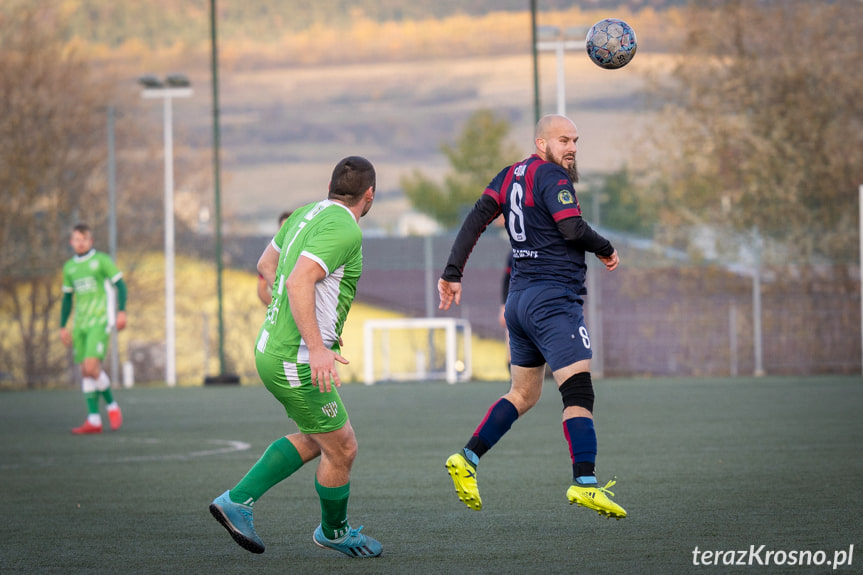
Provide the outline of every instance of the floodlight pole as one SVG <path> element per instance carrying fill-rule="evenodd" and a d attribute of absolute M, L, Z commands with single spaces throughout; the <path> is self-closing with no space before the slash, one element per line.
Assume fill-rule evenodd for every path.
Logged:
<path fill-rule="evenodd" d="M 159 98 L 163 99 L 164 166 L 165 240 L 165 302 L 166 382 L 168 386 L 176 386 L 176 348 L 174 258 L 175 253 L 174 210 L 174 178 L 173 171 L 172 102 L 174 98 L 192 97 L 192 88 L 184 87 L 178 88 L 169 87 L 165 88 L 148 88 L 141 93 L 144 99 Z"/>
<path fill-rule="evenodd" d="M 222 224 L 220 178 L 220 153 L 219 90 L 218 71 L 217 14 L 216 0 L 210 0 L 211 62 L 212 88 L 213 146 L 214 192 L 215 222 L 217 281 L 218 319 L 218 351 L 220 375 L 225 377 L 226 373 L 224 346 L 223 297 Z"/>
<path fill-rule="evenodd" d="M 540 117 L 540 102 L 539 79 L 538 62 L 537 39 L 537 0 L 530 0 L 531 18 L 532 46 L 533 76 L 534 100 L 534 125 L 538 124 Z"/>
<path fill-rule="evenodd" d="M 753 328 L 754 350 L 754 358 L 755 366 L 753 375 L 757 377 L 763 376 L 766 374 L 763 363 L 762 320 L 761 282 L 762 254 L 763 242 L 759 231 L 756 226 L 753 230 L 755 252 L 754 253 L 753 286 Z"/>
<path fill-rule="evenodd" d="M 116 189 L 115 133 L 115 107 L 108 105 L 107 110 L 107 138 L 108 156 L 107 175 L 109 206 L 109 251 L 112 261 L 117 262 Z M 119 382 L 119 366 L 118 335 L 116 325 L 112 325 L 110 339 L 110 379 L 113 387 L 117 387 Z"/>
<path fill-rule="evenodd" d="M 564 36 L 564 32 L 560 31 L 558 37 L 552 40 L 540 41 L 535 44 L 537 50 L 544 51 L 554 50 L 556 54 L 557 72 L 557 109 L 556 114 L 566 116 L 565 74 L 564 55 L 565 50 L 586 49 L 586 40 L 567 40 Z"/>
<path fill-rule="evenodd" d="M 215 376 L 205 376 L 203 384 L 240 384 L 239 375 L 227 373 L 224 345 L 223 274 L 222 247 L 222 227 L 220 179 L 220 144 L 218 58 L 217 27 L 217 11 L 216 0 L 210 0 L 211 65 L 212 87 L 213 148 L 214 191 L 216 260 L 217 276 L 218 326 L 218 338 L 219 374 Z"/>

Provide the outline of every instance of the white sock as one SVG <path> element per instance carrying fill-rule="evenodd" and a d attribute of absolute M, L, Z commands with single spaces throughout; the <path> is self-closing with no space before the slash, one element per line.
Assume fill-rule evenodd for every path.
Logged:
<path fill-rule="evenodd" d="M 107 405 L 106 408 L 108 411 L 112 411 L 118 409 L 119 409 L 118 403 L 114 400 L 113 402 Z"/>
<path fill-rule="evenodd" d="M 101 426 L 102 424 L 101 418 L 100 414 L 88 414 L 87 420 L 91 425 L 96 426 Z"/>
<path fill-rule="evenodd" d="M 93 378 L 89 377 L 82 377 L 82 390 L 85 394 L 89 393 L 93 393 L 98 391 L 97 386 L 97 380 Z"/>
<path fill-rule="evenodd" d="M 100 374 L 97 380 L 97 386 L 100 392 L 110 388 L 110 380 L 108 376 L 104 370 L 99 373 Z"/>

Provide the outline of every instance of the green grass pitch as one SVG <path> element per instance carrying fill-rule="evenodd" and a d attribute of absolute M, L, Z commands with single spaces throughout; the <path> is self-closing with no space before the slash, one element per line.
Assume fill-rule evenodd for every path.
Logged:
<path fill-rule="evenodd" d="M 255 525 L 268 550 L 255 556 L 237 546 L 206 509 L 213 498 L 236 483 L 273 440 L 296 429 L 263 387 L 139 388 L 115 392 L 127 419 L 122 431 L 79 438 L 68 431 L 84 419 L 85 404 L 77 390 L 0 393 L 0 493 L 4 518 L 0 524 L 0 573 L 204 573 L 496 574 L 795 573 L 860 573 L 863 568 L 863 449 L 863 380 L 859 377 L 597 380 L 596 422 L 599 439 L 598 475 L 602 483 L 617 474 L 616 499 L 630 514 L 618 522 L 568 504 L 565 495 L 572 471 L 560 421 L 561 402 L 552 382 L 546 382 L 542 399 L 483 459 L 478 471 L 484 510 L 474 513 L 458 501 L 443 465 L 446 457 L 464 445 L 490 404 L 508 389 L 507 383 L 343 385 L 341 391 L 361 446 L 353 473 L 349 520 L 382 542 L 385 551 L 379 559 L 352 559 L 314 546 L 311 535 L 320 517 L 311 464 L 270 491 L 256 504 Z M 828 566 L 694 566 L 692 550 L 742 551 L 763 545 L 767 550 L 824 552 L 827 559 L 854 544 L 853 564 L 834 571 Z"/>

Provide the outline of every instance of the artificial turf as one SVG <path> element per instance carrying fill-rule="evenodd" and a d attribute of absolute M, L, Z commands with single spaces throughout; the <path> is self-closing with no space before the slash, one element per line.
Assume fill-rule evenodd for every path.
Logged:
<path fill-rule="evenodd" d="M 361 446 L 353 471 L 349 521 L 382 542 L 385 553 L 377 559 L 353 559 L 314 546 L 311 535 L 320 518 L 311 464 L 271 490 L 255 506 L 255 525 L 268 550 L 256 556 L 238 547 L 206 509 L 213 498 L 235 484 L 273 440 L 296 429 L 263 386 L 150 387 L 116 391 L 126 422 L 121 431 L 74 437 L 68 430 L 84 420 L 84 400 L 78 391 L 33 391 L 0 393 L 0 484 L 5 518 L 0 523 L 0 573 L 252 573 L 463 574 L 646 573 L 863 573 L 863 500 L 859 492 L 863 477 L 863 378 L 829 377 L 717 379 L 608 379 L 596 381 L 596 423 L 599 440 L 598 475 L 601 483 L 616 475 L 615 498 L 630 514 L 620 522 L 568 504 L 564 494 L 571 480 L 571 465 L 560 422 L 561 402 L 552 382 L 546 382 L 542 398 L 482 460 L 478 474 L 484 509 L 475 513 L 458 501 L 443 465 L 446 457 L 464 445 L 492 402 L 509 388 L 507 383 L 396 383 L 340 388 Z M 716 565 L 694 565 L 694 548 L 723 552 Z M 788 565 L 790 551 L 807 553 L 823 565 Z M 785 565 L 759 565 L 767 551 L 784 552 Z M 853 545 L 856 551 L 839 570 L 827 565 Z M 732 551 L 738 562 L 743 550 L 752 566 L 726 565 Z"/>

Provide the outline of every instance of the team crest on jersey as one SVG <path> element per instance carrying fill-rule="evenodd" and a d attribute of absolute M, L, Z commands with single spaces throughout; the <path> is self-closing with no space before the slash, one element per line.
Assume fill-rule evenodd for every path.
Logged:
<path fill-rule="evenodd" d="M 559 203 L 564 204 L 573 204 L 574 200 L 573 196 L 569 191 L 564 189 L 564 190 L 559 191 L 558 195 L 558 199 Z"/>
<path fill-rule="evenodd" d="M 94 270 L 98 269 L 99 265 L 98 261 L 92 260 L 89 264 L 90 269 Z"/>

